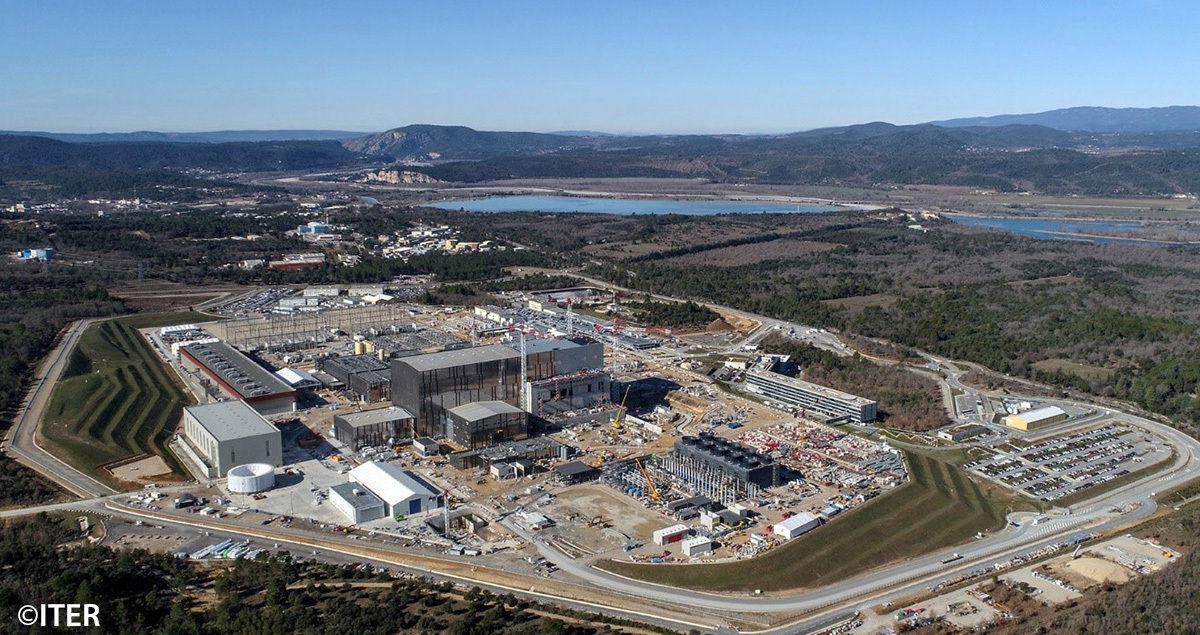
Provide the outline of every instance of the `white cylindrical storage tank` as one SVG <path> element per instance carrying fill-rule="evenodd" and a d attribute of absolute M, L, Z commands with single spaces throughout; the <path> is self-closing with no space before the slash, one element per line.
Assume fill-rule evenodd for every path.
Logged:
<path fill-rule="evenodd" d="M 262 463 L 252 463 L 235 466 L 227 473 L 229 490 L 233 493 L 250 494 L 261 492 L 272 488 L 275 483 L 275 474 L 273 465 Z"/>

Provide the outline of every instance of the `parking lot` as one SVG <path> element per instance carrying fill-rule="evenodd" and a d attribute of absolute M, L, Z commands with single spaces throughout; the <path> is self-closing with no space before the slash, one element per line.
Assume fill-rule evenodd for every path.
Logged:
<path fill-rule="evenodd" d="M 1166 444 L 1142 431 L 1119 423 L 1111 423 L 1102 426 L 1039 442 L 1023 448 L 1007 447 L 1012 449 L 993 448 L 991 457 L 966 463 L 963 468 L 982 474 L 1007 486 L 1048 502 L 1082 491 L 1168 458 L 1171 453 Z"/>

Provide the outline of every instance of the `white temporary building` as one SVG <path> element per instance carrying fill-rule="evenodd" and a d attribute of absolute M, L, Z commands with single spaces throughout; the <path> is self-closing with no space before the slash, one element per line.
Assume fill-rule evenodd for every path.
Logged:
<path fill-rule="evenodd" d="M 653 539 L 656 545 L 665 545 L 682 540 L 691 530 L 687 525 L 677 524 L 656 530 L 653 534 Z"/>
<path fill-rule="evenodd" d="M 363 464 L 350 471 L 348 475 L 350 481 L 361 485 L 385 503 L 388 516 L 394 517 L 419 513 L 444 506 L 444 499 L 440 492 L 413 474 L 402 470 L 389 463 L 372 461 Z"/>
<path fill-rule="evenodd" d="M 707 554 L 713 552 L 713 541 L 709 538 L 702 536 L 694 536 L 683 540 L 681 544 L 684 555 L 691 557 Z"/>
<path fill-rule="evenodd" d="M 385 504 L 377 497 L 372 494 L 363 487 L 354 483 L 344 483 L 330 488 L 330 502 L 349 519 L 351 523 L 357 524 L 383 518 L 385 514 Z"/>
<path fill-rule="evenodd" d="M 318 388 L 323 384 L 311 374 L 301 369 L 286 367 L 279 370 L 274 373 L 286 383 L 293 388 L 298 390 L 313 389 Z"/>
<path fill-rule="evenodd" d="M 817 516 L 806 512 L 800 512 L 773 525 L 773 533 L 782 537 L 786 540 L 789 540 L 805 533 L 819 526 L 821 521 Z"/>

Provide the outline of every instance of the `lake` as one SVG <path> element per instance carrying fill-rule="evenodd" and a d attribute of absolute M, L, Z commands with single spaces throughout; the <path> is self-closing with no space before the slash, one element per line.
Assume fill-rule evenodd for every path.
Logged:
<path fill-rule="evenodd" d="M 450 201 L 427 204 L 428 206 L 451 210 L 463 209 L 474 212 L 573 212 L 620 215 L 647 214 L 713 215 L 720 214 L 796 213 L 822 213 L 837 210 L 831 206 L 750 201 L 635 199 L 550 196 L 535 196 L 529 195 Z"/>
<path fill-rule="evenodd" d="M 1136 221 L 1106 221 L 1062 220 L 1050 218 L 1024 218 L 998 217 L 985 218 L 953 215 L 947 214 L 946 217 L 954 222 L 965 225 L 987 227 L 1005 230 L 1023 236 L 1040 239 L 1071 240 L 1090 242 L 1098 244 L 1119 244 L 1161 246 L 1173 244 L 1165 241 L 1139 240 L 1086 236 L 1074 236 L 1065 234 L 1093 234 L 1099 232 L 1125 232 L 1133 235 L 1147 228 L 1141 223 Z"/>

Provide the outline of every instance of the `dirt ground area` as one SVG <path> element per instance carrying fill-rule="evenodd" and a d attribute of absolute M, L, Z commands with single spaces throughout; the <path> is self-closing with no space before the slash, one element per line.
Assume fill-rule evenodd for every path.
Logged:
<path fill-rule="evenodd" d="M 150 456 L 131 463 L 116 467 L 111 470 L 112 475 L 122 481 L 134 483 L 145 483 L 154 481 L 161 477 L 171 473 L 171 469 L 160 456 Z"/>
<path fill-rule="evenodd" d="M 976 595 L 977 586 L 962 589 L 920 603 L 908 605 L 897 604 L 888 608 L 878 607 L 872 612 L 863 612 L 863 625 L 849 632 L 855 634 L 872 634 L 894 627 L 896 613 L 925 609 L 920 615 L 931 615 L 942 616 L 949 622 L 961 628 L 970 629 L 988 622 L 998 616 L 998 611 Z"/>
<path fill-rule="evenodd" d="M 1124 583 L 1136 577 L 1133 572 L 1118 564 L 1098 557 L 1082 557 L 1065 563 L 1061 570 L 1074 574 L 1076 578 L 1083 578 L 1088 586 L 1107 582 Z"/>
<path fill-rule="evenodd" d="M 230 297 L 245 292 L 250 288 L 237 285 L 214 285 L 200 286 L 158 281 L 144 281 L 107 289 L 112 296 L 122 299 L 127 305 L 144 311 L 163 310 L 189 307 L 223 297 Z"/>
<path fill-rule="evenodd" d="M 116 549 L 143 549 L 155 553 L 169 553 L 175 551 L 189 539 L 179 535 L 124 534 L 111 541 L 110 546 Z"/>
<path fill-rule="evenodd" d="M 1059 604 L 1082 597 L 1080 592 L 1067 589 L 1048 581 L 1034 577 L 1032 568 L 1027 567 L 1004 575 L 1000 580 L 1005 581 L 1023 582 L 1037 589 L 1042 592 L 1033 598 L 1046 604 Z"/>
<path fill-rule="evenodd" d="M 632 499 L 602 485 L 583 485 L 562 490 L 555 501 L 548 507 L 548 513 L 558 524 L 557 531 L 559 536 L 577 546 L 598 553 L 620 547 L 630 540 L 649 542 L 654 531 L 674 523 L 671 519 L 663 517 L 643 507 Z M 598 516 L 611 528 L 587 527 L 585 523 Z M 577 517 L 573 520 L 567 520 L 573 515 Z"/>

